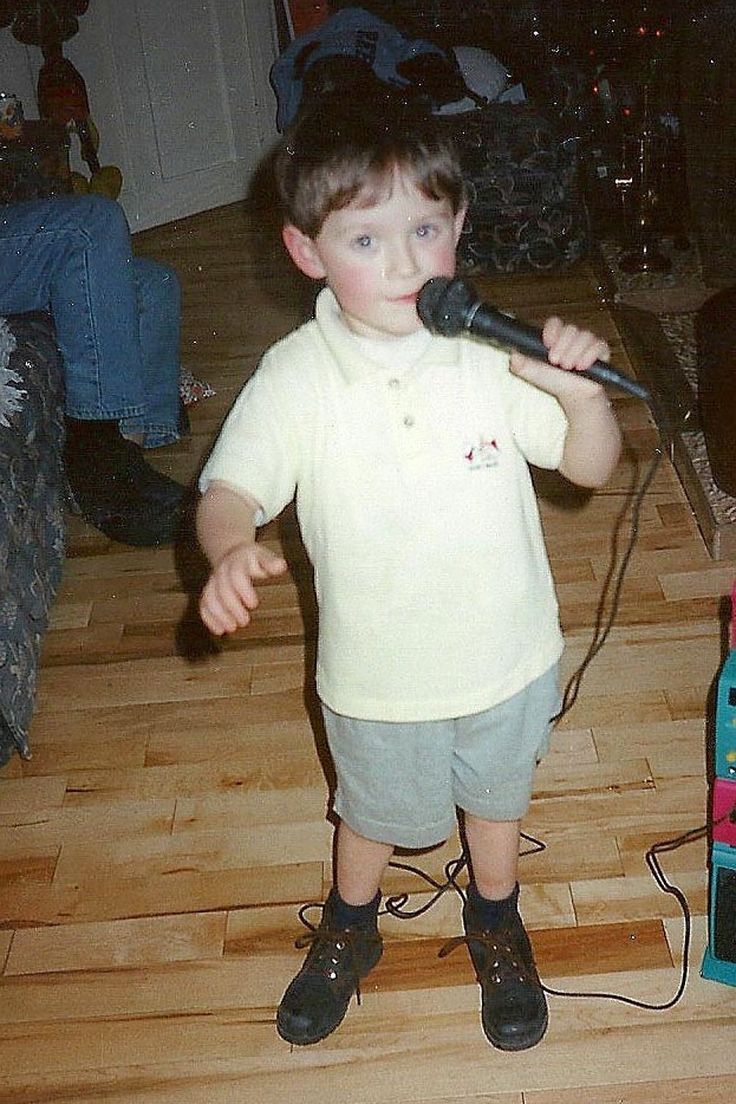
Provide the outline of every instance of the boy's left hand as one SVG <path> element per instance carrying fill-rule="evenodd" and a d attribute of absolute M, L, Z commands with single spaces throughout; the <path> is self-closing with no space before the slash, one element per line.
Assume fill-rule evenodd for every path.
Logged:
<path fill-rule="evenodd" d="M 553 316 L 546 321 L 542 333 L 543 340 L 548 349 L 549 364 L 516 352 L 511 355 L 510 367 L 512 372 L 531 383 L 552 394 L 559 396 L 570 392 L 572 388 L 578 389 L 579 394 L 587 391 L 592 394 L 601 389 L 601 384 L 576 374 L 589 368 L 597 360 L 607 361 L 610 356 L 610 349 L 607 343 L 595 334 Z M 564 371 L 551 371 L 551 365 Z"/>

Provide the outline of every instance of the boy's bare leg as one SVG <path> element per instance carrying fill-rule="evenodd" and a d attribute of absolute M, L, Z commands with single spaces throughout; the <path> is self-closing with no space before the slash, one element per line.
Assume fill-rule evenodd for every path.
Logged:
<path fill-rule="evenodd" d="M 354 906 L 364 905 L 372 901 L 378 892 L 383 874 L 394 850 L 393 845 L 370 840 L 358 834 L 341 820 L 338 828 L 336 870 L 336 883 L 338 892 L 343 901 Z"/>
<path fill-rule="evenodd" d="M 518 821 L 489 821 L 466 814 L 465 827 L 470 859 L 472 877 L 463 914 L 467 943 L 481 989 L 483 1029 L 490 1043 L 503 1050 L 521 1050 L 536 1045 L 545 1033 L 548 1018 L 546 1001 L 534 961 L 533 952 L 517 908 L 517 884 L 520 825 Z"/>
<path fill-rule="evenodd" d="M 365 839 L 340 820 L 337 839 L 336 884 L 325 902 L 323 917 L 302 968 L 285 991 L 277 1012 L 277 1031 L 286 1041 L 299 1045 L 315 1043 L 330 1034 L 342 1021 L 352 997 L 359 990 L 360 982 L 380 960 L 382 944 L 377 924 L 380 881 L 393 850 L 393 846 Z"/>
<path fill-rule="evenodd" d="M 465 830 L 470 856 L 473 879 L 480 895 L 489 900 L 501 900 L 506 898 L 514 891 L 518 877 L 518 864 L 520 829 L 520 821 L 488 821 L 467 813 L 465 817 Z"/>

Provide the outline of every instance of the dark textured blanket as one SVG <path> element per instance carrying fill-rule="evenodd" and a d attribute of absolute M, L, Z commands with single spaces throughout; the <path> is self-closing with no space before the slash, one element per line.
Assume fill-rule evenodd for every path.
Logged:
<path fill-rule="evenodd" d="M 38 662 L 43 636 L 47 627 L 50 607 L 59 583 L 64 552 L 63 385 L 61 366 L 50 317 L 40 312 L 0 317 L 0 764 L 7 762 L 15 749 L 24 757 L 29 757 L 28 732 L 35 702 Z"/>

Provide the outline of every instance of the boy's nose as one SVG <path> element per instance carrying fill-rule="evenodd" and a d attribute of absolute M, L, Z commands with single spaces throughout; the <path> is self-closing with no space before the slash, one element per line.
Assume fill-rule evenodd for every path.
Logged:
<path fill-rule="evenodd" d="M 415 275 L 418 270 L 416 258 L 413 249 L 407 244 L 400 244 L 396 243 L 390 250 L 388 255 L 386 264 L 387 274 L 394 277 L 403 277 Z"/>

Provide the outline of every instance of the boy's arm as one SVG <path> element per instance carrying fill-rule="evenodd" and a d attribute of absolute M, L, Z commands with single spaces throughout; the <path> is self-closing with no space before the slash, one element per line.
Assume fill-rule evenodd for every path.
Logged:
<path fill-rule="evenodd" d="M 200 501 L 197 512 L 196 525 L 199 541 L 212 566 L 212 571 L 200 598 L 200 613 L 205 624 L 216 635 L 234 631 L 250 623 L 250 612 L 259 604 L 254 582 L 284 573 L 288 569 L 285 560 L 257 542 L 255 518 L 260 509 L 259 504 L 248 495 L 233 490 L 226 484 L 213 480 Z"/>
<path fill-rule="evenodd" d="M 618 424 L 604 389 L 600 384 L 578 374 L 589 367 L 597 359 L 608 360 L 609 352 L 607 344 L 591 333 L 563 323 L 558 318 L 549 318 L 543 329 L 543 338 L 549 350 L 550 365 L 515 353 L 511 358 L 511 370 L 517 375 L 557 398 L 566 416 L 568 424 L 562 458 L 558 470 L 571 481 L 581 486 L 594 488 L 605 485 L 616 466 L 621 451 L 621 436 Z"/>
<path fill-rule="evenodd" d="M 558 470 L 567 478 L 580 486 L 594 488 L 603 486 L 613 473 L 621 452 L 621 436 L 618 424 L 602 385 L 595 384 L 598 393 L 560 401 L 568 420 L 568 426 L 562 458 Z"/>
<path fill-rule="evenodd" d="M 196 525 L 198 539 L 211 565 L 215 567 L 225 554 L 239 544 L 255 543 L 255 518 L 260 508 L 259 504 L 245 493 L 236 492 L 227 484 L 213 480 L 200 500 L 197 508 Z"/>

